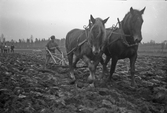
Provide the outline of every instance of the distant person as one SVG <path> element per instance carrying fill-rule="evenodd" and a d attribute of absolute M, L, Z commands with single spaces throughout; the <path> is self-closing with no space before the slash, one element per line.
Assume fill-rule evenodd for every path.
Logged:
<path fill-rule="evenodd" d="M 6 53 L 7 53 L 9 49 L 6 43 L 5 42 L 3 50 L 5 54 Z"/>
<path fill-rule="evenodd" d="M 61 54 L 62 54 L 61 50 L 59 48 L 57 43 L 56 42 L 55 37 L 53 34 L 50 38 L 52 39 L 47 43 L 46 48 L 47 49 L 52 53 L 55 53 L 56 48 Z M 45 67 L 45 69 L 47 64 L 48 64 L 51 57 L 51 56 L 47 50 L 46 51 L 46 56 Z"/>
<path fill-rule="evenodd" d="M 15 47 L 13 43 L 10 48 L 11 49 L 11 53 L 14 53 L 14 49 Z"/>
<path fill-rule="evenodd" d="M 3 43 L 0 44 L 1 53 L 3 53 L 4 47 Z"/>

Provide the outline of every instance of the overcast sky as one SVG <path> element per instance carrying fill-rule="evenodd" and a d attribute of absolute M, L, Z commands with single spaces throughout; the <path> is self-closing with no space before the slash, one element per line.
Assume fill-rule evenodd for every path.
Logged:
<path fill-rule="evenodd" d="M 91 13 L 95 17 L 99 17 L 103 19 L 110 17 L 105 27 L 110 27 L 117 22 L 118 17 L 121 21 L 125 15 L 130 9 L 131 6 L 135 9 L 142 10 L 145 6 L 146 9 L 143 15 L 144 22 L 142 28 L 143 39 L 142 42 L 147 42 L 151 40 L 155 40 L 157 42 L 162 42 L 163 40 L 167 40 L 167 2 L 163 0 L 154 1 L 150 0 L 144 0 L 146 1 L 138 0 L 129 0 L 125 1 L 119 0 L 0 0 L 0 37 L 2 33 L 9 42 L 12 39 L 18 41 L 18 39 L 26 39 L 33 35 L 34 39 L 37 38 L 43 39 L 42 38 L 48 39 L 51 35 L 55 35 L 57 39 L 58 38 L 65 38 L 66 34 L 72 29 L 77 28 L 83 29 L 83 26 L 88 24 L 88 20 Z"/>

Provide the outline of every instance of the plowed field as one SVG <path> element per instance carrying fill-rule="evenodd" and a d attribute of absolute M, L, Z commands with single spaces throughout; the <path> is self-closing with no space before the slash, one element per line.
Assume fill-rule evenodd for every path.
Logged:
<path fill-rule="evenodd" d="M 116 71 L 113 76 L 113 81 L 106 86 L 101 85 L 102 77 L 102 69 L 100 64 L 96 72 L 96 76 L 97 80 L 94 87 L 90 87 L 89 83 L 87 82 L 87 78 L 89 74 L 88 69 L 84 68 L 80 68 L 76 70 L 76 74 L 77 82 L 74 84 L 70 84 L 70 81 L 68 69 L 57 65 L 51 64 L 48 67 L 48 69 L 43 70 L 44 60 L 46 60 L 39 55 L 31 54 L 10 53 L 6 54 L 0 54 L 0 113 L 167 113 L 167 57 L 162 56 L 139 55 L 136 64 L 136 76 L 135 74 L 136 82 L 138 87 L 134 89 L 130 85 L 130 75 L 128 71 L 129 65 L 129 60 L 127 59 L 119 61 L 116 68 Z M 82 61 L 81 64 L 77 64 L 82 66 Z"/>

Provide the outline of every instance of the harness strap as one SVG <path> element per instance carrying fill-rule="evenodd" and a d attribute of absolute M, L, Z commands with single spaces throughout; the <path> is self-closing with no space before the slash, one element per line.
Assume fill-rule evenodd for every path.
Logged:
<path fill-rule="evenodd" d="M 112 26 L 111 31 L 107 39 L 108 39 L 114 34 L 122 35 L 121 36 L 121 38 L 117 38 L 108 44 L 107 43 L 107 48 L 109 52 L 109 50 L 108 46 L 109 46 L 118 40 L 120 40 L 121 39 L 123 43 L 124 44 L 128 47 L 132 47 L 138 45 L 137 43 L 129 45 L 129 44 L 125 38 L 122 37 L 125 36 L 131 36 L 129 35 L 124 34 L 123 30 L 122 29 L 122 25 L 119 20 L 119 18 L 117 18 L 118 22 L 115 26 Z M 121 32 L 121 34 L 119 33 L 114 32 L 115 29 L 116 31 L 116 27 L 118 23 L 121 29 L 122 34 Z M 110 41 L 108 40 L 107 40 L 108 42 Z M 110 54 L 111 54 L 111 53 L 110 52 Z"/>
<path fill-rule="evenodd" d="M 138 45 L 137 43 L 133 44 L 130 45 L 127 41 L 123 36 L 124 35 L 125 36 L 129 36 L 131 35 L 126 35 L 123 30 L 122 28 L 122 24 L 120 23 L 119 18 L 117 18 L 119 25 L 121 29 L 121 33 L 122 31 L 121 35 L 121 39 L 122 39 L 124 44 L 128 47 L 132 47 Z"/>
<path fill-rule="evenodd" d="M 84 41 L 83 41 L 79 43 L 79 40 L 81 36 L 81 35 L 84 33 L 80 34 L 77 40 L 77 44 L 78 43 L 76 47 L 75 47 L 67 53 L 67 56 L 79 47 L 83 45 L 86 41 L 88 41 L 87 37 Z M 88 32 L 87 34 L 85 29 L 86 38 L 87 36 L 88 38 Z"/>
<path fill-rule="evenodd" d="M 123 37 L 124 33 L 124 31 L 122 29 L 122 25 L 119 20 L 119 18 L 117 18 L 119 25 L 121 29 L 121 39 L 122 39 L 124 44 L 127 45 L 128 44 L 127 40 Z M 122 34 L 123 34 L 123 35 L 122 36 Z"/>
<path fill-rule="evenodd" d="M 85 40 L 80 43 L 66 54 L 68 55 L 73 52 L 73 51 L 77 49 L 77 47 L 79 47 L 83 45 L 87 40 L 86 38 Z"/>
<path fill-rule="evenodd" d="M 117 27 L 116 27 L 118 23 L 114 26 L 112 26 L 111 31 L 108 37 L 106 38 L 108 39 L 112 36 L 110 35 L 116 34 L 120 34 L 113 31 L 117 29 Z M 119 39 L 120 38 L 118 38 L 114 40 L 108 44 L 106 45 L 109 46 L 110 45 Z M 110 41 L 108 40 L 107 40 L 108 42 Z"/>

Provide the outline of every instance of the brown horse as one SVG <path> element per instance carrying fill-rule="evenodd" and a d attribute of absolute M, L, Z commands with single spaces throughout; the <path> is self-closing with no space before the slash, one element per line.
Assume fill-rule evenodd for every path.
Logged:
<path fill-rule="evenodd" d="M 112 59 L 112 61 L 110 71 L 110 76 L 106 78 L 111 81 L 113 73 L 115 72 L 115 68 L 118 60 L 120 59 L 129 58 L 130 60 L 130 70 L 132 79 L 131 84 L 133 86 L 135 86 L 134 74 L 135 72 L 135 64 L 137 57 L 138 44 L 141 42 L 142 38 L 141 29 L 143 22 L 142 14 L 144 13 L 145 8 L 140 11 L 136 10 L 131 7 L 130 10 L 130 12 L 128 12 L 120 23 L 121 26 L 120 27 L 115 29 L 116 30 L 110 29 L 106 29 L 108 41 L 107 41 L 108 43 L 106 47 L 105 48 L 104 52 L 106 56 L 105 63 L 104 61 L 103 68 L 103 72 L 106 72 L 107 70 L 106 66 L 107 64 L 110 60 L 111 57 Z"/>
<path fill-rule="evenodd" d="M 89 29 L 85 30 L 78 29 L 74 29 L 67 33 L 66 38 L 66 50 L 68 57 L 71 79 L 72 77 L 75 81 L 74 70 L 76 67 L 77 62 L 82 58 L 86 64 L 87 64 L 90 71 L 89 81 L 94 81 L 95 79 L 95 73 L 96 67 L 100 61 L 101 59 L 103 46 L 105 45 L 106 37 L 105 23 L 107 22 L 108 18 L 103 20 L 101 18 L 97 18 L 95 19 L 91 14 L 90 19 L 90 20 L 92 23 Z M 73 60 L 73 58 L 74 54 L 75 56 Z"/>

